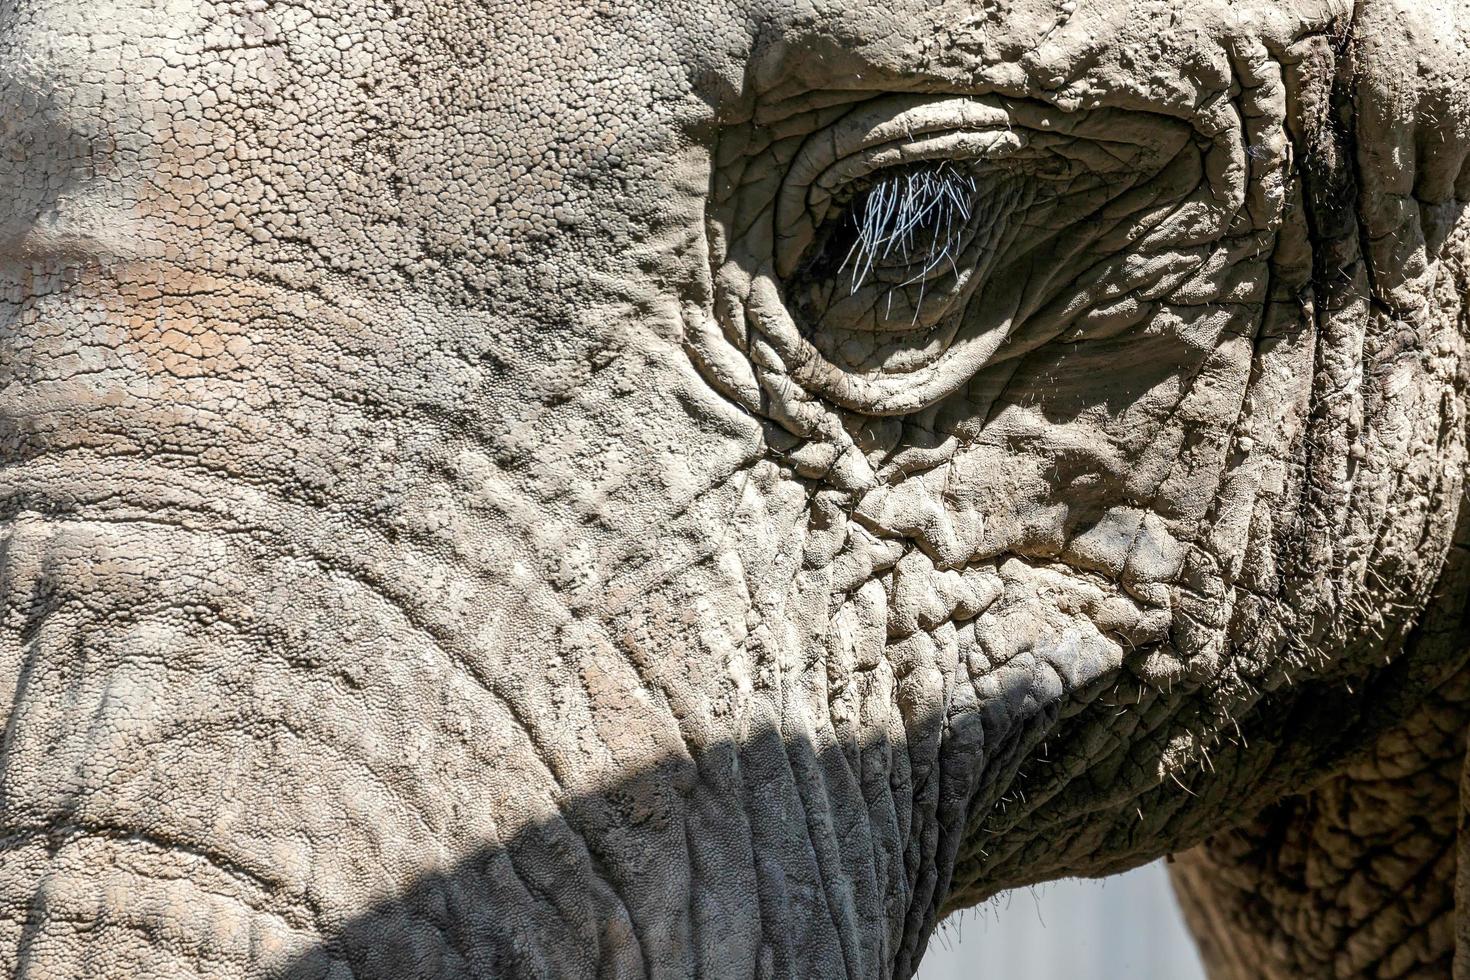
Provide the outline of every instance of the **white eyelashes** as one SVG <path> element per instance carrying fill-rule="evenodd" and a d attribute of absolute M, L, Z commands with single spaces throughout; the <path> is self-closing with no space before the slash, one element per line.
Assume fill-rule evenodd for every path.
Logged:
<path fill-rule="evenodd" d="M 866 283 L 876 261 L 894 261 L 917 272 L 901 285 L 918 283 L 946 261 L 957 274 L 953 257 L 963 228 L 970 222 L 978 189 L 977 179 L 944 161 L 935 166 L 891 172 L 881 176 L 848 213 L 857 233 L 839 271 L 850 272 L 849 294 L 854 294 Z"/>

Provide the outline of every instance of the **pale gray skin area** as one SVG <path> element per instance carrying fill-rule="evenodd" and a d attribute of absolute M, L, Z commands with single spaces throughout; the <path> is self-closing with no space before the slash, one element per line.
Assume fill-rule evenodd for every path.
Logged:
<path fill-rule="evenodd" d="M 1470 900 L 1455 897 L 1467 692 L 1465 657 L 1466 290 L 1470 288 L 1470 23 L 1461 0 L 1048 2 L 329 0 L 6 0 L 0 7 L 0 517 L 0 706 L 0 960 L 18 977 L 908 977 L 941 915 L 1031 881 L 1113 872 L 1178 851 L 1177 877 L 1215 977 L 1417 976 L 1470 973 Z M 918 294 L 892 266 L 851 295 L 812 258 L 849 199 L 886 167 L 944 158 L 978 173 L 982 227 Z"/>

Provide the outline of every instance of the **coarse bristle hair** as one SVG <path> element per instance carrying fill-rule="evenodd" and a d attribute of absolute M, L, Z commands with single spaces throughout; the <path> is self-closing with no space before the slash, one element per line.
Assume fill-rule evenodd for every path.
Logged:
<path fill-rule="evenodd" d="M 894 258 L 917 271 L 903 286 L 921 280 L 946 260 L 953 266 L 962 231 L 972 216 L 977 188 L 975 177 L 944 161 L 935 166 L 896 169 L 880 176 L 850 211 L 857 235 L 839 270 L 851 267 L 850 294 L 854 294 L 867 282 L 876 261 Z"/>

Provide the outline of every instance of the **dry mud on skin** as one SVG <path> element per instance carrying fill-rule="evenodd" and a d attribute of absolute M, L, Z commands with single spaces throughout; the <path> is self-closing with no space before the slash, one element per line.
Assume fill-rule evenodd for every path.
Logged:
<path fill-rule="evenodd" d="M 940 915 L 1020 884 L 1121 870 L 1167 853 L 1215 976 L 1446 976 L 1469 925 L 1455 902 L 1466 691 L 1464 479 L 1470 16 L 1459 2 L 1135 2 L 395 3 L 11 0 L 0 7 L 0 961 L 24 978 L 909 977 Z"/>

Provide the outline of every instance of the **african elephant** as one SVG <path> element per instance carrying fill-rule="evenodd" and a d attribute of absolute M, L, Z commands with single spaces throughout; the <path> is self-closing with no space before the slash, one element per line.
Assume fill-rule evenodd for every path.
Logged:
<path fill-rule="evenodd" d="M 1470 898 L 1457 898 L 1461 766 L 1467 733 L 1466 296 L 1470 294 L 1470 14 L 1463 0 L 7 0 L 0 8 L 0 454 L 0 705 L 0 960 L 22 978 L 909 977 L 939 917 L 1020 884 L 1121 870 L 1166 854 L 1216 977 L 1470 976 Z"/>

